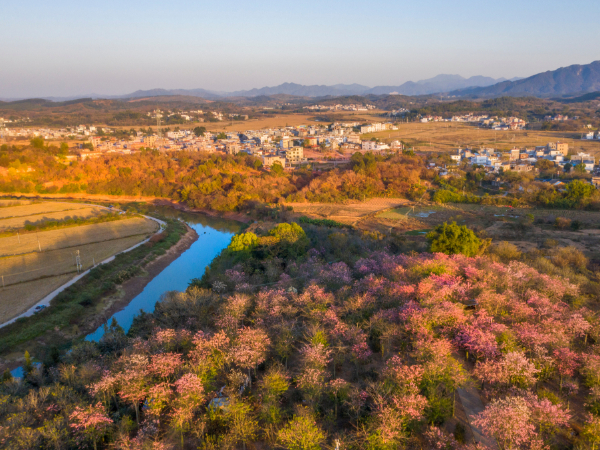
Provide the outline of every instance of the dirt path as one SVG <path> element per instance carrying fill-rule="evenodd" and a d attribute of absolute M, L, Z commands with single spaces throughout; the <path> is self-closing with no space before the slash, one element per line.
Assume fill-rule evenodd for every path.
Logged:
<path fill-rule="evenodd" d="M 484 406 L 480 398 L 478 391 L 473 387 L 470 386 L 465 388 L 459 388 L 457 391 L 461 401 L 463 408 L 468 419 L 469 426 L 475 443 L 481 443 L 491 449 L 498 450 L 499 448 L 495 440 L 484 435 L 481 429 L 472 424 L 473 417 L 484 410 Z"/>

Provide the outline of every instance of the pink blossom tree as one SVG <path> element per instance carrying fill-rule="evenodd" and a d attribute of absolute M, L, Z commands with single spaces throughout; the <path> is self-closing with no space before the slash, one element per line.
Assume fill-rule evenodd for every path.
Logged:
<path fill-rule="evenodd" d="M 106 433 L 112 422 L 106 415 L 104 409 L 100 403 L 83 408 L 78 406 L 69 416 L 70 426 L 83 440 L 88 440 L 92 441 L 94 449 L 97 450 L 97 443 Z"/>
<path fill-rule="evenodd" d="M 253 328 L 245 327 L 240 329 L 237 338 L 233 351 L 233 361 L 240 367 L 248 370 L 250 376 L 250 370 L 265 361 L 270 345 L 270 340 L 267 334 L 263 330 Z"/>
<path fill-rule="evenodd" d="M 560 386 L 562 390 L 563 379 L 566 375 L 570 377 L 574 375 L 575 371 L 579 366 L 579 355 L 571 350 L 567 348 L 558 348 L 553 353 L 553 357 L 558 372 L 560 376 Z"/>

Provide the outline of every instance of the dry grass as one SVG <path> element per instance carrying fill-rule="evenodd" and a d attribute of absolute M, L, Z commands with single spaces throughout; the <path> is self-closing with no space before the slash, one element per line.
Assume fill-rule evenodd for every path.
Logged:
<path fill-rule="evenodd" d="M 81 245 L 71 248 L 66 248 L 47 251 L 40 253 L 30 253 L 18 256 L 0 258 L 0 275 L 3 275 L 6 287 L 0 291 L 0 323 L 7 321 L 27 310 L 41 299 L 76 275 L 75 257 L 78 250 L 83 270 L 91 268 L 94 262 L 97 263 L 136 244 L 144 239 L 148 234 L 139 235 L 116 238 L 108 241 Z"/>
<path fill-rule="evenodd" d="M 375 198 L 362 202 L 350 202 L 346 204 L 303 203 L 286 203 L 286 206 L 292 206 L 294 212 L 320 218 L 326 218 L 344 223 L 353 224 L 365 217 L 383 210 L 396 207 L 410 203 L 408 200 L 402 199 Z"/>
<path fill-rule="evenodd" d="M 481 146 L 492 147 L 502 150 L 507 150 L 516 146 L 520 148 L 531 147 L 538 145 L 545 145 L 549 142 L 559 141 L 568 143 L 570 148 L 578 152 L 583 151 L 596 155 L 600 155 L 600 141 L 594 141 L 580 140 L 581 134 L 576 132 L 538 131 L 533 130 L 517 131 L 498 131 L 483 129 L 473 125 L 458 123 L 435 122 L 431 123 L 418 123 L 398 124 L 398 130 L 380 132 L 363 135 L 363 139 L 368 139 L 376 137 L 386 142 L 399 139 L 419 151 L 454 151 L 459 147 L 477 147 Z"/>
<path fill-rule="evenodd" d="M 31 200 L 16 200 L 4 199 L 0 199 L 0 208 L 12 207 L 17 206 L 28 205 L 32 203 L 34 202 Z"/>
<path fill-rule="evenodd" d="M 73 247 L 32 253 L 11 257 L 0 258 L 0 275 L 4 276 L 5 284 L 13 284 L 32 280 L 47 276 L 53 276 L 76 271 L 75 260 L 75 254 L 78 250 L 84 270 L 91 268 L 94 261 L 97 263 L 113 255 L 134 245 L 145 238 L 146 234 L 118 238 L 103 242 L 80 245 Z"/>
<path fill-rule="evenodd" d="M 89 269 L 94 263 L 98 263 L 138 243 L 157 230 L 159 226 L 153 221 L 138 217 L 130 219 L 61 229 L 0 238 L 0 273 L 6 286 L 0 293 L 0 323 L 17 316 L 28 309 L 49 293 L 76 275 L 75 257 L 78 250 L 83 270 Z M 81 213 L 94 214 L 104 211 L 98 208 L 86 207 L 76 210 Z M 39 252 L 38 239 L 43 251 Z M 62 211 L 54 214 L 66 214 Z"/>
<path fill-rule="evenodd" d="M 41 203 L 35 203 L 5 208 L 0 208 L 0 219 L 12 217 L 24 217 L 50 213 L 72 211 L 87 208 L 90 206 L 85 204 L 71 203 L 47 202 L 43 202 Z"/>
<path fill-rule="evenodd" d="M 95 242 L 107 241 L 137 235 L 147 235 L 157 230 L 158 225 L 154 222 L 143 218 L 133 218 L 119 221 L 65 228 L 39 232 L 34 232 L 17 236 L 6 237 L 0 239 L 0 257 L 39 251 L 40 246 L 43 252 L 58 249 L 83 245 Z"/>
<path fill-rule="evenodd" d="M 71 274 L 64 275 L 8 286 L 4 289 L 0 288 L 0 324 L 23 313 L 36 303 L 41 299 L 68 281 L 73 276 Z"/>
<path fill-rule="evenodd" d="M 39 224 L 50 221 L 64 220 L 65 219 L 72 218 L 87 219 L 99 217 L 107 214 L 109 212 L 105 208 L 95 207 L 88 207 L 74 210 L 68 210 L 49 213 L 40 213 L 33 215 L 17 217 L 4 218 L 0 218 L 0 232 L 17 229 L 24 228 L 26 224 Z"/>

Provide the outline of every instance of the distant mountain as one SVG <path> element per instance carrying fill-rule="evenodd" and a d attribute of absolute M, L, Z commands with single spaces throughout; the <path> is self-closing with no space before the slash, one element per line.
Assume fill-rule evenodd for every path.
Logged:
<path fill-rule="evenodd" d="M 343 96 L 350 95 L 358 95 L 363 94 L 369 90 L 369 87 L 356 84 L 347 85 L 339 84 L 331 86 L 321 85 L 313 85 L 307 86 L 294 83 L 285 83 L 274 87 L 262 87 L 264 88 L 232 92 L 226 95 L 229 97 L 254 97 L 264 95 L 268 96 L 282 94 L 305 97 Z"/>
<path fill-rule="evenodd" d="M 465 88 L 490 86 L 506 80 L 505 78 L 495 79 L 490 77 L 480 76 L 474 76 L 469 78 L 465 78 L 459 75 L 452 75 L 442 74 L 432 78 L 415 82 L 410 81 L 398 86 L 378 86 L 368 91 L 368 93 L 376 95 L 382 95 L 394 93 L 402 95 L 426 95 L 438 93 L 443 93 Z"/>
<path fill-rule="evenodd" d="M 490 86 L 506 80 L 504 78 L 498 79 L 482 76 L 476 76 L 465 78 L 459 75 L 449 75 L 443 74 L 432 78 L 415 82 L 410 81 L 397 86 L 377 86 L 373 88 L 358 84 L 314 85 L 304 85 L 293 83 L 286 83 L 276 86 L 229 92 L 215 91 L 200 89 L 160 89 L 140 90 L 122 95 L 108 95 L 92 94 L 67 97 L 44 97 L 44 99 L 52 101 L 65 101 L 88 97 L 96 99 L 132 99 L 163 96 L 181 96 L 200 97 L 207 100 L 217 100 L 230 97 L 246 97 L 251 98 L 263 96 L 286 95 L 301 97 L 333 97 L 359 95 L 385 95 L 389 94 L 412 95 L 428 95 L 436 93 L 443 93 L 463 89 Z M 5 99 L 12 101 L 19 99 Z"/>
<path fill-rule="evenodd" d="M 253 97 L 279 95 L 288 95 L 302 97 L 315 97 L 361 95 L 383 95 L 393 93 L 404 95 L 425 95 L 471 87 L 489 86 L 504 80 L 481 76 L 476 76 L 469 78 L 465 78 L 458 75 L 439 75 L 430 79 L 413 82 L 407 82 L 398 86 L 379 86 L 372 88 L 359 84 L 313 85 L 304 85 L 293 83 L 286 83 L 276 86 L 229 92 L 208 91 L 201 89 L 193 89 L 189 90 L 181 89 L 167 90 L 163 89 L 141 90 L 133 93 L 111 98 L 133 98 L 172 95 L 198 96 L 210 100 L 229 97 Z"/>
<path fill-rule="evenodd" d="M 574 65 L 552 71 L 544 72 L 530 77 L 515 81 L 505 81 L 488 87 L 472 88 L 457 91 L 451 93 L 458 96 L 485 97 L 515 96 L 554 97 L 588 93 L 600 90 L 600 61 L 596 61 L 586 65 Z"/>

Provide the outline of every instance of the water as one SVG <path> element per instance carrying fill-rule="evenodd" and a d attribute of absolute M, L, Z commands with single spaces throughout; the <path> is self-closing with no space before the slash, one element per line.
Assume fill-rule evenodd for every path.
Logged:
<path fill-rule="evenodd" d="M 144 290 L 138 295 L 122 310 L 114 314 L 108 321 L 109 324 L 114 317 L 118 324 L 127 332 L 132 324 L 135 316 L 142 310 L 149 312 L 153 311 L 156 303 L 164 292 L 171 291 L 184 291 L 193 278 L 201 278 L 206 268 L 210 263 L 224 248 L 228 246 L 232 238 L 240 229 L 240 223 L 229 220 L 218 219 L 203 215 L 178 212 L 170 208 L 157 208 L 148 212 L 151 216 L 154 210 L 163 216 L 181 219 L 197 232 L 198 238 L 189 249 L 183 253 L 145 286 Z M 97 341 L 103 336 L 103 327 L 99 328 L 85 338 L 89 341 Z"/>
<path fill-rule="evenodd" d="M 168 207 L 154 207 L 144 213 L 152 216 L 154 213 L 164 217 L 179 219 L 185 222 L 198 233 L 198 238 L 190 247 L 145 286 L 144 290 L 133 299 L 126 307 L 108 319 L 109 324 L 114 316 L 120 326 L 127 332 L 132 324 L 135 316 L 142 310 L 149 312 L 153 311 L 156 303 L 164 292 L 171 291 L 182 291 L 186 289 L 193 278 L 201 278 L 206 268 L 210 263 L 224 248 L 228 246 L 232 238 L 241 228 L 241 224 L 235 221 L 216 218 L 204 215 L 180 212 Z M 103 327 L 99 327 L 96 331 L 88 335 L 85 339 L 89 341 L 97 341 L 103 336 Z M 17 367 L 11 371 L 12 376 L 19 378 L 23 376 L 23 367 Z"/>

